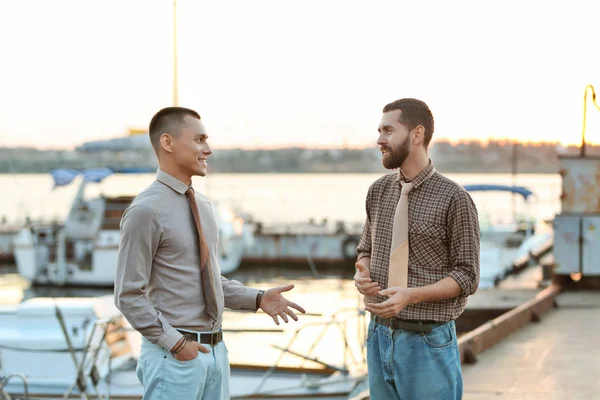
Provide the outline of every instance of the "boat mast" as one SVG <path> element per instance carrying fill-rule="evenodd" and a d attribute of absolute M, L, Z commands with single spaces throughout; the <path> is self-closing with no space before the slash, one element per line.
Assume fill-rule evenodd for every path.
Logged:
<path fill-rule="evenodd" d="M 177 0 L 173 0 L 173 106 L 179 106 L 178 89 L 178 75 L 177 52 Z"/>

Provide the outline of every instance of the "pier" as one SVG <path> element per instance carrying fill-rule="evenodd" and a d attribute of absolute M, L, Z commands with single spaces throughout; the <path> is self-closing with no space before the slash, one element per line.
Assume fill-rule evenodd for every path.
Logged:
<path fill-rule="evenodd" d="M 555 399 L 567 399 L 571 400 L 600 398 L 600 347 L 596 336 L 600 330 L 600 292 L 584 291 L 560 293 L 555 299 L 557 308 L 552 308 L 535 323 L 531 323 L 507 337 L 498 344 L 477 356 L 477 362 L 469 365 L 463 364 L 464 400 L 478 400 L 494 398 L 510 400 Z"/>

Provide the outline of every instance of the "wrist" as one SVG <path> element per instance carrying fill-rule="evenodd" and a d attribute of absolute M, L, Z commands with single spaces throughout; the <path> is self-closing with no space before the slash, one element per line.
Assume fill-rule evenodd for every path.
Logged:
<path fill-rule="evenodd" d="M 263 296 L 265 292 L 264 290 L 259 290 L 259 291 L 256 298 L 256 309 L 258 310 L 262 301 Z"/>
<path fill-rule="evenodd" d="M 182 351 L 185 347 L 187 343 L 187 339 L 184 337 L 182 337 L 170 351 L 172 355 L 176 355 Z"/>
<path fill-rule="evenodd" d="M 419 303 L 422 302 L 421 293 L 421 292 L 420 288 L 409 288 L 408 292 L 409 294 L 408 299 L 409 297 L 409 303 L 410 305 L 414 305 Z"/>

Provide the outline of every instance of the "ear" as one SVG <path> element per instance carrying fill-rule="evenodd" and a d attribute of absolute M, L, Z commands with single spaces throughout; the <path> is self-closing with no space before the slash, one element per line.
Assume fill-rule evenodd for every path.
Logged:
<path fill-rule="evenodd" d="M 413 139 L 413 143 L 417 145 L 421 145 L 423 143 L 424 139 L 425 128 L 421 125 L 419 125 L 413 129 L 412 134 Z"/>
<path fill-rule="evenodd" d="M 161 135 L 160 140 L 160 144 L 163 150 L 164 150 L 170 154 L 173 150 L 173 140 L 172 136 L 167 133 L 165 133 Z"/>

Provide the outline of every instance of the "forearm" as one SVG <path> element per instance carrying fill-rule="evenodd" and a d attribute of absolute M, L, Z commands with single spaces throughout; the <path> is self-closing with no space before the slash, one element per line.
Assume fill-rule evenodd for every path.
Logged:
<path fill-rule="evenodd" d="M 115 304 L 134 329 L 152 343 L 156 344 L 170 351 L 182 337 L 181 333 L 174 329 L 158 310 L 156 310 L 143 291 L 126 285 L 118 284 L 119 280 L 117 279 L 115 287 Z"/>
<path fill-rule="evenodd" d="M 371 254 L 371 228 L 370 207 L 371 195 L 370 190 L 367 195 L 366 204 L 366 217 L 361 236 L 356 250 L 357 256 L 357 261 L 361 259 L 366 257 L 370 258 Z"/>
<path fill-rule="evenodd" d="M 357 256 L 357 261 L 367 257 L 370 261 L 371 253 L 371 239 L 370 224 L 367 218 L 361 237 L 356 250 Z"/>
<path fill-rule="evenodd" d="M 457 297 L 461 294 L 462 290 L 458 283 L 452 277 L 447 277 L 433 284 L 419 287 L 410 288 L 410 304 L 416 304 L 424 302 L 434 302 Z"/>
<path fill-rule="evenodd" d="M 224 296 L 224 307 L 237 310 L 245 310 L 256 311 L 256 300 L 259 290 L 259 289 L 252 288 L 245 286 L 239 282 L 234 280 L 229 280 L 226 278 L 221 276 L 221 280 Z"/>

